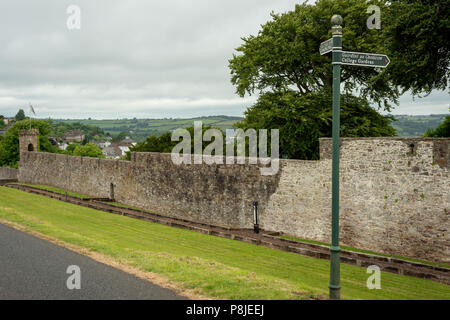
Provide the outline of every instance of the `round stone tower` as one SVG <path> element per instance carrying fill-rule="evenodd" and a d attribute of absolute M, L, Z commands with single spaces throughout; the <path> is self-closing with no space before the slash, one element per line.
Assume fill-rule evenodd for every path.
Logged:
<path fill-rule="evenodd" d="M 29 130 L 20 130 L 19 135 L 19 149 L 20 153 L 27 152 L 37 152 L 38 150 L 38 142 L 39 130 L 37 129 L 31 129 Z"/>

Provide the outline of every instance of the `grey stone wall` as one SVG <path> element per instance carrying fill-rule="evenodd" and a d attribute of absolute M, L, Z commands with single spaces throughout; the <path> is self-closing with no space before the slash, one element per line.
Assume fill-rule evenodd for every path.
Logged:
<path fill-rule="evenodd" d="M 30 152 L 21 153 L 19 181 L 28 183 L 45 184 L 97 197 L 109 197 L 110 183 L 114 183 L 115 200 L 164 215 L 235 228 L 252 228 L 252 201 L 259 201 L 260 224 L 262 228 L 312 240 L 329 242 L 331 218 L 331 139 L 320 139 L 321 161 L 280 160 L 280 170 L 275 176 L 261 176 L 258 165 L 174 165 L 169 154 L 149 153 L 134 153 L 131 161 L 122 161 L 76 157 L 64 155 Z M 369 139 L 341 139 L 341 217 L 340 232 L 342 244 L 381 252 L 444 262 L 450 262 L 449 212 L 450 208 L 449 157 L 450 139 L 426 139 L 373 138 Z"/>
<path fill-rule="evenodd" d="M 0 167 L 0 180 L 5 179 L 16 179 L 18 178 L 19 170 L 17 169 L 6 167 Z"/>
<path fill-rule="evenodd" d="M 438 261 L 450 262 L 450 206 L 449 151 L 450 139 L 419 139 L 381 138 L 359 139 L 341 139 L 340 194 L 340 238 L 343 245 L 351 246 L 386 253 Z M 283 164 L 278 190 L 270 198 L 266 214 L 262 218 L 263 228 L 280 231 L 303 238 L 327 242 L 331 242 L 331 139 L 321 139 L 321 161 L 288 161 Z"/>

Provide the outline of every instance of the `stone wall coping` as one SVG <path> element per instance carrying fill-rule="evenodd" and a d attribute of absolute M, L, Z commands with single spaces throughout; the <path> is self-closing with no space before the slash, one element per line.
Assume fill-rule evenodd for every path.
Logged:
<path fill-rule="evenodd" d="M 26 130 L 20 130 L 19 132 L 19 136 L 24 136 L 35 135 L 39 135 L 39 130 L 37 129 L 28 129 Z"/>
<path fill-rule="evenodd" d="M 132 154 L 138 154 L 142 157 L 149 156 L 153 156 L 151 155 L 157 156 L 170 157 L 171 153 L 146 152 L 145 152 L 131 152 L 131 161 L 135 161 L 132 159 L 135 159 Z M 291 159 L 287 159 L 279 158 L 280 164 L 284 162 L 288 162 L 309 163 L 317 163 L 321 160 L 313 160 Z M 223 165 L 227 165 L 225 160 L 227 159 L 225 158 L 232 158 L 236 159 L 240 157 L 235 156 L 231 157 L 227 156 L 216 156 L 202 155 L 203 159 L 211 157 L 213 158 L 220 157 L 218 158 L 223 157 L 224 161 Z M 246 164 L 248 164 L 248 160 L 250 159 L 254 159 L 255 158 L 245 157 L 243 158 L 246 160 Z M 193 159 L 194 155 L 192 153 L 191 155 L 191 159 Z M 264 165 L 260 163 L 259 162 L 258 160 L 258 165 Z M 267 159 L 272 159 L 270 158 L 264 158 Z M 232 164 L 227 164 L 230 165 L 234 165 Z M 236 164 L 238 163 L 233 163 Z"/>

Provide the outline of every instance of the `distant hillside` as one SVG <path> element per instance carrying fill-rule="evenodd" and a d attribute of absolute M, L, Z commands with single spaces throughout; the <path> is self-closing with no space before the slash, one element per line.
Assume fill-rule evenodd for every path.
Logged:
<path fill-rule="evenodd" d="M 397 136 L 421 136 L 425 133 L 427 129 L 431 128 L 435 128 L 440 122 L 444 121 L 446 114 L 438 114 L 436 115 L 419 115 L 415 116 L 409 115 L 395 115 L 396 120 L 391 123 L 393 127 L 397 130 Z"/>
<path fill-rule="evenodd" d="M 83 120 L 75 119 L 59 120 L 52 120 L 55 122 L 74 123 L 78 122 L 85 125 L 95 126 L 103 129 L 104 133 L 109 133 L 113 136 L 115 136 L 122 132 L 129 132 L 132 138 L 137 141 L 142 141 L 147 137 L 153 135 L 160 135 L 168 131 L 174 130 L 178 128 L 183 128 L 193 126 L 194 121 L 202 121 L 204 125 L 208 125 L 217 127 L 223 130 L 230 128 L 233 128 L 234 123 L 243 119 L 239 117 L 221 116 L 209 116 L 207 117 L 201 117 L 185 119 L 174 119 L 170 118 L 160 119 L 135 119 L 99 120 L 91 120 L 87 119 Z"/>
<path fill-rule="evenodd" d="M 153 119 L 135 119 L 99 120 L 91 120 L 87 119 L 83 120 L 76 119 L 58 120 L 53 120 L 54 123 L 61 122 L 73 124 L 78 122 L 84 125 L 96 126 L 102 129 L 105 134 L 110 133 L 113 137 L 122 132 L 129 132 L 132 138 L 137 141 L 142 141 L 147 137 L 155 134 L 160 135 L 164 133 L 175 129 L 188 127 L 193 125 L 194 121 L 202 121 L 204 125 L 208 125 L 217 127 L 223 130 L 234 127 L 232 126 L 243 118 L 237 117 L 224 116 L 213 116 L 182 119 L 177 118 Z M 446 114 L 440 114 L 436 115 L 420 115 L 416 116 L 408 115 L 395 115 L 397 121 L 393 121 L 392 125 L 397 131 L 397 136 L 422 136 L 428 128 L 435 128 L 440 122 L 444 121 Z"/>

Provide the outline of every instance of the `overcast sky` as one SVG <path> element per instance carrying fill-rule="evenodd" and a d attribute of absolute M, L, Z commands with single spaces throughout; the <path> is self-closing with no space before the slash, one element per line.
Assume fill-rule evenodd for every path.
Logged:
<path fill-rule="evenodd" d="M 257 33 L 261 25 L 269 19 L 271 10 L 279 13 L 293 9 L 297 1 L 289 0 L 109 0 L 38 0 L 0 0 L 0 44 L 0 114 L 13 117 L 20 106 L 28 113 L 28 101 L 34 105 L 38 117 L 67 118 L 146 118 L 185 117 L 221 114 L 239 116 L 255 101 L 256 97 L 239 98 L 231 84 L 228 61 L 232 56 L 234 49 L 242 43 L 241 37 Z M 401 98 L 399 107 L 394 110 L 393 114 L 425 114 L 449 112 L 449 94 L 445 92 L 433 92 L 429 97 L 413 101 L 409 94 Z M 68 30 L 66 23 L 69 16 L 65 11 L 72 4 L 81 8 L 81 30 Z"/>

